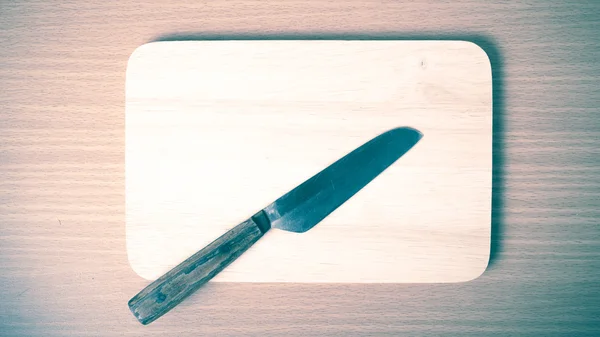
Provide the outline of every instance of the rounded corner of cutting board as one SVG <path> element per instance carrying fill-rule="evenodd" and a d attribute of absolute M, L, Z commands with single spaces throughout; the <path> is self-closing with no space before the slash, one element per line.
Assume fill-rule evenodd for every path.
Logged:
<path fill-rule="evenodd" d="M 146 280 L 151 281 L 155 280 L 158 276 L 155 272 L 155 267 L 151 265 L 145 264 L 137 260 L 131 258 L 131 254 L 128 249 L 127 255 L 129 264 L 134 273 Z"/>
<path fill-rule="evenodd" d="M 477 57 L 482 59 L 487 65 L 489 69 L 491 75 L 491 61 L 490 56 L 486 50 L 486 47 L 476 42 L 468 40 L 461 40 L 459 41 L 465 45 L 465 47 L 472 49 L 474 54 L 478 56 Z"/>
<path fill-rule="evenodd" d="M 137 46 L 129 55 L 126 65 L 126 74 L 131 74 L 132 70 L 139 62 L 139 67 L 144 67 L 144 61 L 152 61 L 159 54 L 164 53 L 163 49 L 165 48 L 165 45 L 174 44 L 178 44 L 183 41 L 150 41 Z"/>
<path fill-rule="evenodd" d="M 491 262 L 492 240 L 492 228 L 493 224 L 490 218 L 489 227 L 488 226 L 489 231 L 489 235 L 486 236 L 486 243 L 485 255 L 483 254 L 479 255 L 482 257 L 476 268 L 472 273 L 464 275 L 466 276 L 464 280 L 460 280 L 452 283 L 465 283 L 474 281 L 484 275 L 490 266 Z M 490 211 L 491 214 L 491 208 Z"/>
<path fill-rule="evenodd" d="M 134 273 L 146 280 L 152 281 L 158 277 L 157 272 L 157 268 L 156 263 L 152 263 L 151 258 L 143 258 L 145 250 L 136 249 L 136 248 L 132 246 L 132 242 L 134 241 L 132 233 L 126 233 L 126 250 L 127 260 L 129 265 Z"/>
<path fill-rule="evenodd" d="M 154 46 L 157 42 L 148 42 L 150 43 L 145 43 L 138 46 L 131 52 L 128 58 L 127 67 L 128 68 L 130 67 L 132 63 L 133 63 L 141 57 L 149 53 L 151 54 L 153 52 Z"/>
<path fill-rule="evenodd" d="M 488 269 L 490 265 L 490 255 L 488 251 L 487 257 L 483 263 L 478 271 L 465 280 L 460 282 L 461 283 L 465 283 L 474 281 L 481 277 Z"/>

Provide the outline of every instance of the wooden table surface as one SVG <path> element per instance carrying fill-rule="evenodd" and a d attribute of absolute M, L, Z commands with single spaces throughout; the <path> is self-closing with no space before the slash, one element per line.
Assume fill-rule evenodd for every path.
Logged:
<path fill-rule="evenodd" d="M 0 334 L 8 336 L 233 335 L 417 335 L 600 335 L 600 170 L 597 165 L 600 152 L 600 82 L 600 1 L 503 3 L 480 1 L 406 4 L 390 1 L 239 1 L 206 3 L 186 2 L 150 6 L 124 1 L 110 3 L 65 1 L 3 2 L 0 6 L 0 222 Z M 129 266 L 125 249 L 124 192 L 124 88 L 127 59 L 136 47 L 149 41 L 211 38 L 310 38 L 463 39 L 479 43 L 491 57 L 494 79 L 494 169 L 492 261 L 484 275 L 470 283 L 429 285 L 209 284 L 166 316 L 146 327 L 139 324 L 127 309 L 127 301 L 147 284 Z"/>

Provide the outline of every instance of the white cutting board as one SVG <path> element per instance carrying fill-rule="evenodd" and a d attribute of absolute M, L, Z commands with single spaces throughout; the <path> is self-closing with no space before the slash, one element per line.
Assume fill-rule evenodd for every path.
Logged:
<path fill-rule="evenodd" d="M 477 45 L 462 41 L 184 41 L 147 43 L 134 51 L 129 61 L 126 78 L 126 233 L 128 258 L 134 271 L 146 279 L 155 279 L 227 231 L 336 160 L 381 133 L 399 126 L 411 126 L 425 135 L 413 149 L 309 232 L 301 234 L 272 230 L 212 281 L 215 282 L 429 283 L 469 281 L 481 275 L 489 262 L 491 223 L 492 133 L 492 82 L 489 58 Z"/>

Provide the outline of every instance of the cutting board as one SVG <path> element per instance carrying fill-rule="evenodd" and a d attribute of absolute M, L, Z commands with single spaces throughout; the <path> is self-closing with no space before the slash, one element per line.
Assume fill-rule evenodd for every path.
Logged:
<path fill-rule="evenodd" d="M 126 237 L 129 262 L 136 273 L 149 280 L 157 278 L 213 240 L 350 151 L 383 132 L 403 125 L 417 128 L 425 137 L 408 153 L 310 231 L 302 234 L 271 230 L 258 243 L 217 276 L 211 282 L 433 283 L 470 281 L 483 273 L 489 261 L 491 225 L 492 133 L 492 79 L 489 59 L 484 51 L 473 43 L 462 41 L 184 41 L 154 42 L 137 47 L 129 59 L 126 77 Z"/>

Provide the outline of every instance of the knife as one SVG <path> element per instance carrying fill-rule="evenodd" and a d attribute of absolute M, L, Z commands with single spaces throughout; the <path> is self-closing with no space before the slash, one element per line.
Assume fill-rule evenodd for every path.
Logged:
<path fill-rule="evenodd" d="M 424 136 L 417 130 L 406 126 L 390 130 L 374 138 L 329 166 L 221 236 L 204 248 L 196 253 L 150 284 L 131 299 L 128 303 L 130 309 L 139 322 L 145 325 L 152 322 L 166 313 L 186 298 L 230 264 L 272 228 L 298 233 L 302 233 L 308 231 L 355 194 L 415 145 Z"/>

